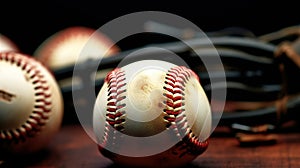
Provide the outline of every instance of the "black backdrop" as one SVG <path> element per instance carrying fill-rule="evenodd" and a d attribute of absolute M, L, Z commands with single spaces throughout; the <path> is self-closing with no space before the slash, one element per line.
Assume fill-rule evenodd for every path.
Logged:
<path fill-rule="evenodd" d="M 289 26 L 298 25 L 300 22 L 300 8 L 294 3 L 287 1 L 283 1 L 262 3 L 262 0 L 241 0 L 219 1 L 215 0 L 205 1 L 182 1 L 178 2 L 174 1 L 140 1 L 136 2 L 128 1 L 113 1 L 73 0 L 64 1 L 54 0 L 49 0 L 37 2 L 17 1 L 10 0 L 6 2 L 2 1 L 0 4 L 0 33 L 6 35 L 14 41 L 24 53 L 32 54 L 37 47 L 48 37 L 54 33 L 64 28 L 71 26 L 85 26 L 97 29 L 105 23 L 122 15 L 145 10 L 151 10 L 169 12 L 183 17 L 198 25 L 204 31 L 212 31 L 221 29 L 232 26 L 242 27 L 250 30 L 257 35 L 268 33 Z M 143 43 L 142 39 L 139 39 L 139 44 Z M 120 47 L 125 50 L 127 46 Z M 130 47 L 135 47 L 133 43 Z"/>

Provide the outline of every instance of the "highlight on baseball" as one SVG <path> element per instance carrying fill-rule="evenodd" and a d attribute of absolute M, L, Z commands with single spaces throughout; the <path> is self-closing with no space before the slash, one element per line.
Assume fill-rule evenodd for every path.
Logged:
<path fill-rule="evenodd" d="M 0 34 L 0 52 L 9 51 L 13 51 L 18 52 L 20 51 L 18 47 L 15 43 L 15 42 L 11 40 L 11 39 L 6 36 L 2 34 Z"/>
<path fill-rule="evenodd" d="M 116 46 L 109 48 L 109 46 L 114 44 L 112 40 L 104 34 L 91 28 L 82 26 L 71 26 L 63 29 L 55 33 L 46 39 L 34 52 L 34 57 L 41 62 L 50 68 L 50 69 L 55 70 L 75 64 L 75 62 L 83 62 L 89 59 L 95 59 L 101 56 L 106 57 L 118 52 L 119 48 Z M 85 53 L 82 53 L 82 50 L 86 45 L 88 48 Z"/>
<path fill-rule="evenodd" d="M 63 112 L 63 99 L 59 88 L 52 73 L 36 60 L 24 54 L 13 52 L 1 52 L 0 55 L 0 132 L 0 156 L 21 155 L 29 154 L 40 151 L 45 148 L 60 128 L 62 122 Z"/>
<path fill-rule="evenodd" d="M 79 26 L 72 26 L 63 29 L 53 34 L 41 43 L 35 51 L 33 55 L 37 60 L 41 62 L 50 69 L 54 71 L 71 66 L 76 64 L 74 63 L 82 63 L 89 60 L 94 60 L 98 59 L 102 57 L 108 57 L 119 52 L 119 47 L 115 45 L 113 41 L 107 36 L 103 33 L 94 29 L 89 27 Z M 80 80 L 75 80 L 78 78 L 66 78 L 63 80 L 59 80 L 58 83 L 60 88 L 71 87 L 72 84 L 77 85 L 81 85 Z M 113 69 L 103 69 L 97 73 L 96 79 L 100 79 L 105 77 L 108 72 Z"/>
<path fill-rule="evenodd" d="M 93 114 L 93 128 L 100 153 L 104 156 L 110 159 L 117 165 L 132 167 L 179 167 L 190 163 L 207 149 L 212 127 L 212 118 L 210 104 L 197 75 L 190 69 L 186 66 L 178 65 L 164 61 L 158 60 L 141 60 L 116 68 L 107 75 L 104 83 L 96 98 Z"/>

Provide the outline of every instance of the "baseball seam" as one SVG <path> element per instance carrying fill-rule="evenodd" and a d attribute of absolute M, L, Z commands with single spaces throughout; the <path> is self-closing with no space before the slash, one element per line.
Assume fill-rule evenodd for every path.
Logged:
<path fill-rule="evenodd" d="M 107 75 L 106 81 L 108 84 L 108 97 L 107 102 L 106 117 L 106 121 L 103 140 L 103 145 L 108 145 L 107 142 L 111 143 L 109 144 L 111 145 L 115 145 L 114 140 L 118 138 L 115 137 L 115 131 L 121 131 L 125 129 L 123 125 L 125 121 L 125 111 L 122 109 L 126 106 L 125 104 L 121 104 L 121 101 L 125 99 L 127 97 L 125 96 L 121 96 L 119 95 L 127 91 L 123 87 L 126 85 L 125 80 L 125 73 L 121 69 L 117 68 Z M 110 126 L 114 127 L 115 130 L 111 132 L 113 130 L 109 129 Z"/>
<path fill-rule="evenodd" d="M 199 80 L 198 76 L 194 72 L 187 68 L 183 66 L 178 66 L 170 69 L 167 74 L 165 78 L 165 84 L 164 89 L 167 93 L 163 93 L 167 100 L 165 103 L 166 105 L 166 109 L 164 109 L 164 113 L 166 113 L 165 120 L 169 121 L 169 128 L 174 130 L 178 137 L 183 137 L 181 143 L 177 144 L 177 148 L 172 152 L 175 154 L 179 154 L 179 157 L 181 157 L 188 153 L 199 154 L 203 152 L 207 148 L 208 144 L 208 140 L 201 142 L 197 136 L 193 132 L 188 124 L 186 117 L 185 104 L 185 95 L 184 93 L 185 89 L 185 85 L 192 75 Z"/>
<path fill-rule="evenodd" d="M 184 95 L 185 85 L 191 76 L 193 76 L 199 80 L 198 76 L 194 72 L 183 66 L 178 66 L 172 68 L 167 72 L 163 88 L 165 92 L 163 95 L 166 99 L 164 103 L 165 107 L 163 110 L 164 116 L 164 120 L 167 124 L 167 128 L 174 130 L 174 131 L 178 137 L 183 137 L 174 150 L 172 154 L 177 154 L 181 157 L 188 153 L 199 154 L 206 150 L 208 145 L 208 141 L 206 140 L 202 142 L 195 135 L 188 124 L 185 113 L 185 107 L 184 109 L 185 102 Z M 106 114 L 106 121 L 102 143 L 100 143 L 101 148 L 107 146 L 111 145 L 115 145 L 115 140 L 119 138 L 116 136 L 116 131 L 123 131 L 124 127 L 126 112 L 123 108 L 127 105 L 121 102 L 127 97 L 119 94 L 126 92 L 125 85 L 126 87 L 125 78 L 125 72 L 118 68 L 108 74 L 105 81 L 108 83 L 108 94 Z M 112 126 L 114 130 L 110 129 Z"/>
<path fill-rule="evenodd" d="M 30 137 L 34 137 L 42 128 L 46 123 L 49 118 L 50 113 L 52 104 L 51 99 L 51 94 L 49 86 L 47 81 L 41 71 L 40 71 L 38 66 L 31 62 L 31 58 L 27 57 L 22 57 L 17 54 L 8 52 L 0 54 L 0 61 L 4 61 L 13 65 L 19 68 L 23 71 L 26 78 L 33 86 L 34 92 L 34 100 L 35 100 L 32 111 L 26 121 L 17 128 L 12 128 L 5 130 L 0 130 L 0 141 L 16 142 L 17 143 L 21 141 L 26 141 L 26 139 Z"/>

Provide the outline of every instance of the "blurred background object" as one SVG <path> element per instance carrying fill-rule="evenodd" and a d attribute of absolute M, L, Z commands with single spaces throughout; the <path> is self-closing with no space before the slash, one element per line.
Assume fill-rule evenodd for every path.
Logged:
<path fill-rule="evenodd" d="M 1 52 L 6 51 L 19 51 L 19 50 L 16 44 L 10 39 L 4 35 L 2 34 L 0 34 L 0 50 Z"/>
<path fill-rule="evenodd" d="M 55 33 L 46 39 L 34 52 L 33 56 L 38 60 L 42 62 L 52 70 L 54 70 L 75 64 L 77 60 L 78 63 L 83 62 L 89 59 L 93 59 L 98 58 L 104 56 L 109 56 L 114 53 L 118 52 L 119 48 L 115 46 L 109 49 L 110 45 L 114 45 L 114 43 L 105 35 L 94 29 L 88 27 L 78 26 L 75 26 L 66 28 Z M 86 45 L 89 45 L 89 49 L 85 54 L 82 51 Z"/>

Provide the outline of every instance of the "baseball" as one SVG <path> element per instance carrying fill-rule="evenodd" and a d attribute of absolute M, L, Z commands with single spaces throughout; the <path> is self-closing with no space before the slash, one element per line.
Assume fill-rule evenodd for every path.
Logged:
<path fill-rule="evenodd" d="M 59 31 L 55 33 L 45 40 L 36 50 L 33 55 L 40 61 L 42 62 L 53 70 L 54 70 L 71 65 L 74 65 L 76 61 L 84 61 L 90 58 L 92 59 L 96 59 L 103 55 L 106 56 L 110 56 L 120 50 L 117 46 L 111 48 L 107 48 L 114 43 L 105 35 L 91 28 L 80 26 L 75 26 L 73 27 L 69 27 Z M 87 53 L 81 53 L 81 52 L 84 47 L 88 47 Z M 79 57 L 80 54 L 83 55 Z"/>
<path fill-rule="evenodd" d="M 63 102 L 60 90 L 52 74 L 39 62 L 29 56 L 20 53 L 12 52 L 2 52 L 0 55 L 0 132 L 0 155 L 3 156 L 25 154 L 36 152 L 46 147 L 46 145 L 50 142 L 54 135 L 59 129 L 61 125 L 63 114 Z"/>
<path fill-rule="evenodd" d="M 15 43 L 10 39 L 6 36 L 2 34 L 0 34 L 0 52 L 7 51 L 19 51 L 19 49 Z"/>
<path fill-rule="evenodd" d="M 204 152 L 207 148 L 212 125 L 212 119 L 210 105 L 207 97 L 200 83 L 198 76 L 190 69 L 184 66 L 178 66 L 174 64 L 163 61 L 155 60 L 144 60 L 128 64 L 119 68 L 115 69 L 108 74 L 104 83 L 96 98 L 93 115 L 93 128 L 100 153 L 104 156 L 112 160 L 115 164 L 127 167 L 179 167 L 188 164 Z"/>
<path fill-rule="evenodd" d="M 57 32 L 52 35 L 48 38 L 37 48 L 33 54 L 35 58 L 41 62 L 50 69 L 54 71 L 68 66 L 75 65 L 75 63 L 81 63 L 89 59 L 98 59 L 102 57 L 107 57 L 119 52 L 120 49 L 104 34 L 91 28 L 82 26 L 75 26 L 71 27 L 68 27 Z M 72 86 L 72 81 L 74 85 L 80 85 L 80 82 L 76 82 L 76 78 L 71 79 L 67 78 L 66 79 L 58 81 L 58 83 L 61 88 L 68 87 Z M 96 79 L 103 79 L 109 71 L 113 69 L 103 69 L 96 73 Z M 111 46 L 114 47 L 107 48 Z M 84 47 L 85 49 L 83 53 Z"/>

